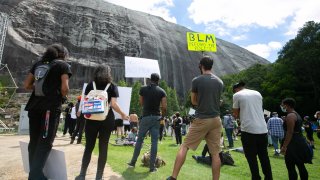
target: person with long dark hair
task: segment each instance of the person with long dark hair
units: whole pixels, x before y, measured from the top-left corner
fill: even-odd
[[[92,120],[86,119],[86,123],[85,132],[86,143],[81,166],[80,175],[75,178],[77,180],[84,180],[86,175],[87,169],[89,165],[91,158],[92,152],[95,146],[96,140],[99,134],[99,153],[97,169],[96,175],[96,179],[102,179],[105,166],[107,159],[108,145],[111,133],[113,131],[115,123],[115,117],[112,109],[121,115],[122,119],[130,119],[120,108],[117,102],[117,98],[119,97],[118,89],[116,85],[112,83],[111,70],[109,66],[105,65],[99,65],[95,70],[93,77],[93,81],[88,84],[85,90],[85,95],[87,95],[90,91],[94,89],[94,82],[98,90],[104,90],[109,83],[111,84],[107,90],[108,96],[108,102],[111,106],[108,113],[107,117],[102,121]]]
[[[311,161],[312,157],[311,152],[304,137],[302,133],[302,129],[301,129],[303,121],[300,115],[294,110],[296,103],[293,98],[287,98],[282,100],[281,107],[281,111],[288,113],[283,124],[284,132],[285,130],[285,135],[283,143],[281,149],[281,153],[285,155],[285,162],[288,172],[289,180],[297,180],[297,173],[295,167],[297,166],[300,176],[301,180],[308,180],[308,172],[304,164],[305,163],[312,163]]]
[[[25,89],[33,91],[27,104],[25,110],[28,111],[29,123],[29,133],[30,139],[28,148],[29,156],[29,164],[30,170],[28,180],[40,180],[47,179],[43,173],[43,168],[50,152],[52,148],[60,117],[62,103],[69,91],[69,86],[68,84],[71,73],[70,67],[64,60],[68,57],[68,52],[66,48],[59,44],[53,44],[48,47],[41,59],[34,64],[26,78],[24,84]],[[47,67],[46,75],[42,74],[45,70],[40,67]],[[43,82],[42,85],[38,85],[40,80]]]

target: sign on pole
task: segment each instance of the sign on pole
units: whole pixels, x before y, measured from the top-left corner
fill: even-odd
[[[159,65],[157,60],[149,59],[142,58],[132,57],[125,56],[125,77],[130,78],[150,78],[150,75],[153,73],[158,73],[160,77],[160,70]]]
[[[187,32],[187,38],[188,50],[191,51],[208,51],[215,52],[217,51],[216,46],[216,39],[214,34],[207,34],[191,32]]]

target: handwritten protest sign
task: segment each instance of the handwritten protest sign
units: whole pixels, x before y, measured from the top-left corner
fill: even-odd
[[[214,34],[207,34],[191,32],[187,32],[187,36],[188,50],[191,51],[208,51],[215,52],[217,51],[216,46],[216,39]]]

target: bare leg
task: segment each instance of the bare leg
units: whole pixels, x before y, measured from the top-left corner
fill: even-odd
[[[172,175],[173,178],[177,178],[178,175],[181,168],[185,161],[187,152],[188,150],[188,148],[182,144],[177,154],[173,170]]]
[[[219,180],[220,174],[221,161],[220,158],[219,154],[214,154],[216,155],[212,155],[212,179],[215,180]]]

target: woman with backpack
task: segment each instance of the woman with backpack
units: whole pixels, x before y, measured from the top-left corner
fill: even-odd
[[[30,138],[28,149],[30,170],[28,179],[30,180],[47,179],[43,173],[43,168],[45,164],[52,147],[54,139],[55,138],[61,112],[61,106],[67,95],[69,90],[69,79],[71,75],[71,70],[69,65],[65,61],[68,55],[67,49],[63,46],[59,44],[53,44],[48,47],[41,59],[34,64],[24,82],[24,88],[27,90],[33,90],[25,109],[28,113],[29,120]]]
[[[85,115],[86,120],[86,124],[85,133],[86,143],[81,166],[80,175],[75,178],[77,180],[84,180],[86,175],[87,169],[89,165],[91,158],[92,152],[95,146],[96,140],[98,136],[99,142],[99,152],[97,170],[96,175],[96,179],[102,179],[105,165],[107,160],[108,145],[111,133],[113,130],[115,123],[115,117],[112,109],[121,115],[121,119],[130,119],[120,108],[117,102],[117,98],[119,97],[118,89],[116,85],[112,83],[111,70],[109,66],[105,65],[99,65],[95,70],[93,76],[93,81],[88,84],[85,90],[85,95],[88,95],[91,91],[96,89],[99,90],[106,90],[108,95],[107,99],[109,108],[108,111],[107,116],[102,120],[88,119],[89,116]],[[107,88],[108,83],[111,85]]]
[[[281,153],[285,155],[285,162],[288,172],[289,180],[294,180],[299,179],[295,168],[297,166],[300,175],[300,179],[304,180],[308,179],[308,172],[304,164],[307,163],[312,163],[312,153],[302,133],[302,129],[301,129],[303,121],[300,115],[294,110],[296,102],[293,98],[287,98],[282,101],[280,106],[282,111],[288,113],[283,124],[283,128],[285,132],[285,136],[282,145],[281,149]]]

